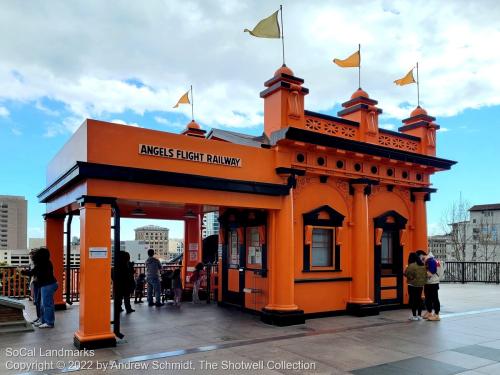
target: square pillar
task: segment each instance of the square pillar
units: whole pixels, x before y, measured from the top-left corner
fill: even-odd
[[[54,300],[55,310],[66,310],[66,304],[63,299],[64,277],[63,273],[64,271],[64,225],[65,217],[61,215],[56,216],[46,215],[45,218],[45,226],[46,246],[50,253],[50,259],[53,265],[54,275],[58,284],[58,288],[54,295]]]
[[[283,197],[283,203],[281,211],[271,211],[270,248],[269,255],[271,258],[270,267],[268,275],[269,279],[269,290],[270,290],[268,303],[262,311],[261,320],[266,323],[281,326],[285,326],[297,324],[302,324],[305,322],[304,313],[294,302],[294,233],[293,210],[293,188],[291,188],[288,196]]]
[[[80,209],[80,264],[80,294],[79,327],[74,336],[74,345],[79,349],[93,349],[105,347],[116,346],[116,340],[110,324],[111,318],[111,208],[109,204],[98,205],[91,203],[85,203]]]
[[[183,264],[183,286],[187,283],[188,278],[194,270],[197,263],[202,262],[202,250],[201,227],[201,218],[198,214],[196,218],[190,218],[185,220],[185,225],[184,238],[185,244]]]

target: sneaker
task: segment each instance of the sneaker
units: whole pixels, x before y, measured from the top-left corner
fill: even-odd
[[[129,310],[127,310],[126,313],[129,314],[136,311],[137,310],[131,309]]]
[[[417,318],[419,321],[423,319],[422,316],[418,315]]]
[[[34,323],[32,324],[37,327],[41,325],[43,323],[39,320]]]
[[[48,323],[44,323],[40,325],[37,327],[41,329],[48,328],[54,328],[54,326],[52,325],[46,324]]]
[[[158,307],[164,306],[164,303],[156,303],[155,306]]]
[[[435,314],[437,315],[433,315],[427,318],[429,319],[426,320],[431,321],[440,321],[440,317],[439,314]]]
[[[429,312],[425,312],[422,316],[422,319],[428,319],[431,314]]]
[[[40,318],[38,318],[32,321],[30,322],[33,324],[34,324],[40,321]]]
[[[413,321],[417,321],[420,319],[416,316],[412,316],[411,320]]]

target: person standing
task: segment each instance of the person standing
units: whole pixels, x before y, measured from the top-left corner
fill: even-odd
[[[173,271],[172,278],[172,287],[174,290],[174,306],[176,307],[180,307],[181,303],[182,293],[182,282],[181,271],[178,267]]]
[[[145,263],[146,270],[147,292],[148,293],[147,298],[149,306],[155,306],[159,307],[163,305],[161,301],[161,290],[160,285],[161,269],[162,267],[160,261],[154,257],[154,250],[149,248],[148,253],[148,258]],[[153,292],[156,299],[156,303],[153,303]]]
[[[35,265],[37,254],[37,249],[32,249],[29,254],[30,258],[30,270],[20,270],[21,274],[31,277],[30,284],[30,289],[32,294],[33,302],[36,308],[36,312],[37,318],[30,323],[37,325],[41,324],[41,290],[38,285],[36,276],[33,271],[35,269]]]
[[[438,294],[439,286],[438,264],[431,251],[426,257],[425,264],[427,272],[427,280],[426,284],[424,288],[426,309],[427,311],[423,318],[429,321],[439,321],[440,319],[439,312],[440,314],[440,303]]]
[[[408,261],[408,265],[404,273],[407,279],[409,299],[409,303],[412,313],[409,320],[416,321],[421,319],[422,307],[422,300],[421,298],[423,289],[426,284],[427,279],[427,275],[425,267],[418,254],[413,252],[409,254]]]
[[[115,298],[117,298],[119,302],[120,307],[120,311],[124,311],[121,307],[123,300],[127,314],[131,313],[135,311],[131,306],[130,301],[130,295],[134,288],[135,287],[133,263],[130,262],[130,254],[125,251],[120,251],[119,255],[119,264],[115,268],[114,280],[113,280],[116,284],[116,294]]]
[[[190,280],[190,281],[193,285],[192,298],[192,302],[195,304],[201,303],[200,299],[199,298],[199,291],[203,275],[203,270],[204,266],[201,262],[195,266],[195,270],[192,274]]]
[[[53,272],[53,266],[50,260],[50,253],[48,249],[44,247],[40,247],[35,253],[36,254],[33,258],[34,264],[34,268],[30,271],[22,271],[22,274],[33,276],[40,291],[40,320],[33,325],[37,326],[42,329],[47,328],[53,328],[55,323],[54,294],[58,288],[58,284]]]

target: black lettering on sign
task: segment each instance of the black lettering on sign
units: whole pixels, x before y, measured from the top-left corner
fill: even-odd
[[[241,158],[211,154],[206,154],[202,152],[169,148],[158,146],[139,144],[139,154],[143,155],[163,157],[166,158],[199,162],[211,164],[215,164],[225,166],[238,167],[242,167]]]

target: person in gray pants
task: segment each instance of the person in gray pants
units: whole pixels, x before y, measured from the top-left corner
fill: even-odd
[[[161,298],[160,277],[162,267],[160,261],[154,257],[154,250],[149,248],[148,253],[148,258],[145,262],[146,271],[147,291],[147,298],[149,307],[154,305],[158,307],[162,306]],[[153,293],[155,296],[156,303],[153,303]]]

